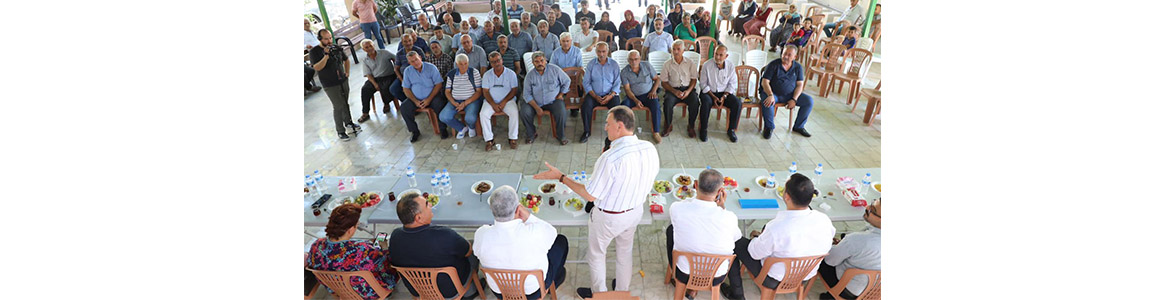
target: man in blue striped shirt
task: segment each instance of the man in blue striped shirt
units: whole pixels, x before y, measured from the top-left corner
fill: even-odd
[[[584,127],[583,133],[580,138],[581,143],[587,142],[590,136],[593,113],[593,108],[597,106],[604,106],[608,108],[613,108],[619,104],[618,96],[620,85],[620,71],[616,62],[608,59],[609,49],[608,44],[604,42],[598,42],[595,50],[598,57],[589,62],[583,80],[584,101],[581,108],[585,115],[581,117]]]
[[[549,110],[555,123],[557,138],[563,146],[569,142],[565,137],[566,109],[564,103],[564,94],[568,92],[571,81],[567,74],[562,71],[560,67],[547,64],[544,52],[535,52],[532,57],[534,68],[525,77],[523,87],[523,100],[528,104],[520,106],[521,121],[525,124],[526,130],[525,144],[531,144],[537,136],[534,121],[537,116],[545,110]]]
[[[549,23],[545,20],[538,21],[538,35],[533,36],[533,45],[532,52],[538,51],[550,54],[558,50],[559,37],[555,34],[552,34],[549,30]]]

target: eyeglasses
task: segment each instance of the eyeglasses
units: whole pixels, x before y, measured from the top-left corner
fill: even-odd
[[[866,211],[865,212],[866,215],[870,215],[871,214],[879,218],[881,218],[881,215],[876,213],[876,207],[872,206],[867,207]]]

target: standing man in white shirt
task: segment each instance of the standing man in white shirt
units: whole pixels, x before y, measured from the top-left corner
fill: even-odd
[[[721,255],[730,255],[734,253],[735,242],[743,237],[738,227],[738,217],[732,212],[724,209],[727,194],[723,187],[724,176],[715,169],[706,169],[698,175],[698,196],[694,199],[672,203],[669,209],[671,223],[666,232],[669,257],[674,258],[674,250],[697,253]],[[674,277],[682,284],[689,282],[689,261],[681,257],[675,263]],[[731,265],[731,260],[720,265],[711,284],[716,285],[724,281]]]
[[[509,145],[511,149],[516,149],[517,145],[519,122],[518,108],[515,99],[518,93],[518,79],[516,73],[510,69],[504,67],[500,52],[492,52],[489,56],[491,67],[482,78],[482,94],[485,98],[484,104],[479,113],[479,119],[486,145],[485,151],[491,151],[494,146],[494,136],[491,125],[491,116],[497,112],[504,112],[508,119],[508,133]]]
[[[879,198],[867,207],[863,218],[869,225],[866,231],[848,234],[831,249],[819,267],[819,272],[821,276],[829,286],[837,286],[846,269],[881,270],[881,204]],[[839,296],[845,299],[856,299],[864,290],[871,278],[867,276],[855,276],[846,286]],[[828,292],[820,294],[820,299],[834,299]]]
[[[762,269],[762,262],[769,257],[785,258],[824,255],[830,251],[835,230],[828,216],[821,212],[808,209],[816,189],[808,177],[798,173],[793,175],[785,184],[783,199],[786,209],[779,212],[776,217],[765,225],[763,233],[754,230],[751,234],[755,238],[750,240],[743,238],[736,242],[735,253],[737,257],[731,268],[736,271],[740,268],[739,264],[743,264],[753,276],[759,276]],[[740,272],[730,272],[728,280],[730,286],[724,285],[721,291],[726,298],[733,299],[744,299]],[[784,264],[777,264],[772,266],[764,282],[765,287],[774,288],[782,281],[786,273]],[[809,280],[818,273],[815,268],[802,280]]]
[[[497,269],[520,270],[542,270],[545,287],[551,288],[554,282],[558,287],[565,281],[565,270],[564,266],[568,251],[568,244],[566,236],[558,234],[552,225],[532,214],[528,208],[520,206],[517,193],[513,187],[505,185],[498,188],[489,197],[490,207],[495,220],[493,225],[484,225],[476,230],[474,237],[473,251],[482,267]],[[524,283],[524,293],[528,295],[527,299],[539,299],[540,285],[534,276],[528,276]],[[492,277],[486,276],[488,285],[498,298],[502,298],[501,291],[498,285]]]
[[[632,110],[625,106],[618,106],[608,111],[605,128],[609,139],[613,141],[610,149],[602,153],[595,163],[593,170],[594,177],[585,185],[566,177],[564,173],[545,162],[549,170],[538,174],[533,178],[543,180],[558,180],[595,207],[590,213],[587,260],[591,273],[591,287],[603,293],[609,289],[605,286],[606,266],[605,258],[609,243],[616,238],[616,269],[615,290],[628,291],[632,273],[632,250],[636,228],[642,216],[646,196],[651,190],[654,178],[659,172],[659,155],[653,144],[639,139],[634,135],[635,119]],[[579,288],[578,293],[583,299],[592,297],[591,288]]]

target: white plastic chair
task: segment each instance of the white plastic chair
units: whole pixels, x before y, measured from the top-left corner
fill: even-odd
[[[618,65],[619,71],[625,68],[626,65],[628,65],[628,60],[629,50],[617,50],[612,52],[611,57]]]
[[[766,66],[767,62],[767,52],[760,50],[751,50],[747,52],[744,65],[751,66],[761,70]]]
[[[696,69],[697,73],[700,65],[700,60],[701,56],[699,53],[692,51],[684,51],[683,56],[685,58],[690,60],[695,63]]]
[[[727,61],[732,63],[733,66],[738,66],[742,64],[743,62],[741,58],[741,54],[737,52],[729,52],[728,54]]]
[[[665,62],[670,59],[670,55],[666,52],[662,51],[651,51],[648,56],[648,60],[653,67],[657,73],[661,73]]]
[[[855,48],[861,48],[867,50],[873,51],[873,47],[874,43],[873,39],[865,37],[861,37],[863,38],[858,38],[855,45]]]
[[[573,24],[569,26],[568,32],[570,32],[573,40],[575,41],[581,33],[581,26],[578,24]],[[583,48],[586,45],[582,45]]]
[[[534,52],[528,52],[524,54],[523,53],[523,58],[526,68],[526,70],[534,70],[535,68],[533,62],[533,56]]]
[[[589,63],[594,60],[597,56],[595,52],[588,52],[582,51],[581,54],[582,63],[581,61],[582,70],[584,71],[586,70]]]

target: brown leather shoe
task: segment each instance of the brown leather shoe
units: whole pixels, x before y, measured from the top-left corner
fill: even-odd
[[[672,125],[668,125],[664,130],[661,135],[664,137],[668,137],[672,130]]]
[[[694,128],[692,127],[688,127],[688,137],[691,138],[695,138],[696,134],[696,132]]]
[[[652,137],[654,141],[656,144],[660,144],[662,139],[662,136],[658,133],[654,133]]]
[[[515,139],[509,139],[509,144],[511,149],[517,149],[517,140]]]
[[[491,151],[495,144],[493,140],[490,140],[486,142],[485,151]]]
[[[368,114],[364,114],[357,120],[360,124],[362,122],[368,121],[370,118]]]

